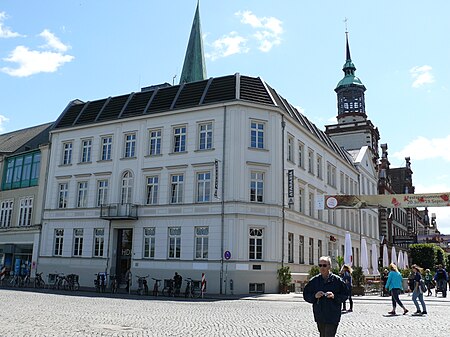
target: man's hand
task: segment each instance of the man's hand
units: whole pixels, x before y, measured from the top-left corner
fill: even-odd
[[[322,297],[323,296],[325,296],[325,293],[323,291],[319,291],[315,294],[315,298],[318,299]]]
[[[326,298],[333,299],[334,299],[334,293],[330,291],[326,293],[325,294]]]

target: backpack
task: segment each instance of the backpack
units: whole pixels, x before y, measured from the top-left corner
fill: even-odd
[[[423,293],[427,292],[427,290],[428,290],[426,285],[423,279],[420,279],[419,284],[420,288]]]

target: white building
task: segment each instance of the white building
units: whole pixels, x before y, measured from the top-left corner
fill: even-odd
[[[351,231],[354,247],[359,247],[359,210],[322,211],[315,208],[315,196],[326,194],[356,194],[360,189],[358,182],[359,174],[349,155],[259,78],[248,77],[237,74],[174,86],[155,86],[141,92],[84,103],[78,100],[71,102],[56,122],[51,134],[52,146],[48,174],[47,195],[43,219],[41,250],[38,269],[46,274],[58,272],[79,274],[81,286],[93,286],[94,274],[103,271],[123,277],[129,267],[134,274],[160,278],[171,278],[176,271],[183,276],[198,279],[205,273],[209,292],[229,292],[232,279],[234,293],[245,293],[257,291],[278,292],[276,271],[282,264],[289,265],[296,277],[303,277],[322,255],[342,255],[345,231]],[[377,241],[378,235],[374,221],[364,225],[365,236]],[[289,198],[288,187],[293,187],[293,198]],[[293,169],[293,180],[288,179],[288,171]],[[225,252],[230,252],[229,259],[223,259]]]

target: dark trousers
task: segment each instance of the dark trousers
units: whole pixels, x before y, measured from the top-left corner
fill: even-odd
[[[334,337],[336,334],[338,326],[338,324],[337,324],[318,323],[317,322],[318,329],[320,333],[320,337]]]
[[[395,288],[391,290],[392,300],[392,304],[394,311],[396,308],[396,304],[399,304],[400,307],[404,308],[404,307],[400,299],[399,300],[399,295],[401,291],[400,289],[396,288]]]
[[[350,310],[353,310],[353,301],[351,295],[348,298],[348,299],[350,306]],[[343,310],[346,310],[346,304],[347,300],[343,302]]]

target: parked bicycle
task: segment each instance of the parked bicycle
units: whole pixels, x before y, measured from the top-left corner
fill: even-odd
[[[148,295],[148,286],[147,281],[146,279],[150,276],[148,275],[146,276],[136,276],[138,280],[138,287],[137,291],[138,295],[144,295],[142,294]]]
[[[152,278],[155,282],[154,281],[153,292],[153,296],[158,296],[159,294],[159,288],[161,280],[160,279]]]
[[[164,286],[162,291],[162,295],[165,296],[174,296],[174,283],[173,279],[164,279]]]
[[[107,275],[105,272],[101,272],[96,274],[95,273],[96,277],[94,280],[94,284],[97,292],[99,292],[103,293],[106,291]]]
[[[79,281],[78,283],[79,278],[78,275],[74,274],[70,274],[66,276],[62,273],[56,275],[56,278],[55,283],[53,288],[55,289],[62,290],[69,290],[74,291],[79,290]]]
[[[201,294],[197,293],[197,290],[194,284],[196,282],[191,279],[192,278],[188,278],[184,281],[186,282],[185,295],[186,298],[196,298],[200,296],[200,295]]]
[[[117,293],[119,286],[118,280],[116,276],[115,275],[111,275],[110,278],[110,283],[111,293]]]
[[[34,287],[37,288],[45,288],[46,285],[45,282],[42,277],[43,272],[39,273],[36,273],[36,276],[34,282]]]

